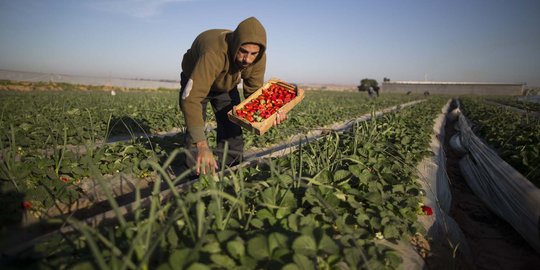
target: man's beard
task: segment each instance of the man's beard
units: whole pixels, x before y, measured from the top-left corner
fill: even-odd
[[[237,61],[237,63],[236,61],[237,65],[240,69],[244,69],[250,66],[251,65],[246,62],[242,61]]]

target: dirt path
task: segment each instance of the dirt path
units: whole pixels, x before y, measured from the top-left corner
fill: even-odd
[[[447,163],[447,172],[451,183],[452,203],[450,214],[457,222],[466,237],[474,259],[475,269],[540,269],[540,254],[535,251],[507,222],[490,211],[488,207],[478,198],[474,194],[467,184],[459,168],[459,157],[451,148],[449,142],[451,137],[457,132],[454,128],[456,121],[447,120],[445,128],[445,137],[444,148],[446,153]]]

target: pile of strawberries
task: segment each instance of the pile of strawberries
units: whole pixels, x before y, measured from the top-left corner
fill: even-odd
[[[261,122],[268,118],[272,115],[280,108],[296,97],[296,92],[293,90],[278,84],[271,84],[267,89],[263,89],[262,94],[248,102],[244,107],[235,110],[237,116],[243,118],[252,123],[255,122]]]

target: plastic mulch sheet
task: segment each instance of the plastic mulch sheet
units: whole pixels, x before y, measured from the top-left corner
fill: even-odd
[[[438,117],[435,122],[433,129],[434,133],[430,145],[431,151],[433,155],[424,159],[417,167],[419,174],[419,180],[426,193],[425,195],[424,204],[431,207],[434,211],[432,216],[419,216],[419,222],[425,227],[431,245],[432,253],[437,256],[438,265],[431,265],[435,267],[450,267],[450,265],[472,265],[472,256],[465,237],[459,226],[456,222],[449,214],[452,198],[449,180],[446,170],[446,156],[442,144],[445,136],[444,127],[448,116],[446,113],[450,105],[450,101],[442,108],[442,112]]]
[[[526,178],[498,156],[497,153],[488,146],[479,138],[473,133],[467,119],[463,114],[459,113],[459,121],[458,126],[460,131],[459,141],[460,147],[464,148],[467,153],[460,161],[460,168],[468,184],[475,194],[496,214],[508,222],[536,251],[540,253],[540,190],[535,186]]]

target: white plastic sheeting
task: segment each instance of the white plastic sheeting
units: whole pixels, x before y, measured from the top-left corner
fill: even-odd
[[[459,116],[460,144],[467,150],[467,154],[460,160],[460,168],[469,186],[478,197],[496,214],[508,222],[536,251],[540,253],[540,190],[535,186],[526,178],[498,156],[497,153],[488,146],[480,139],[473,132],[466,117],[457,108]]]
[[[437,118],[434,125],[432,139],[430,146],[433,155],[424,159],[417,167],[420,182],[426,193],[425,195],[424,204],[430,207],[434,210],[432,216],[419,216],[419,220],[426,230],[433,251],[435,248],[438,255],[439,260],[437,267],[446,267],[451,268],[459,265],[461,269],[474,264],[471,252],[466,239],[458,224],[449,214],[452,201],[452,196],[449,182],[449,178],[446,171],[446,157],[444,149],[441,142],[444,142],[445,134],[444,129],[447,117],[454,117],[447,113],[451,100],[442,108],[442,112]]]

